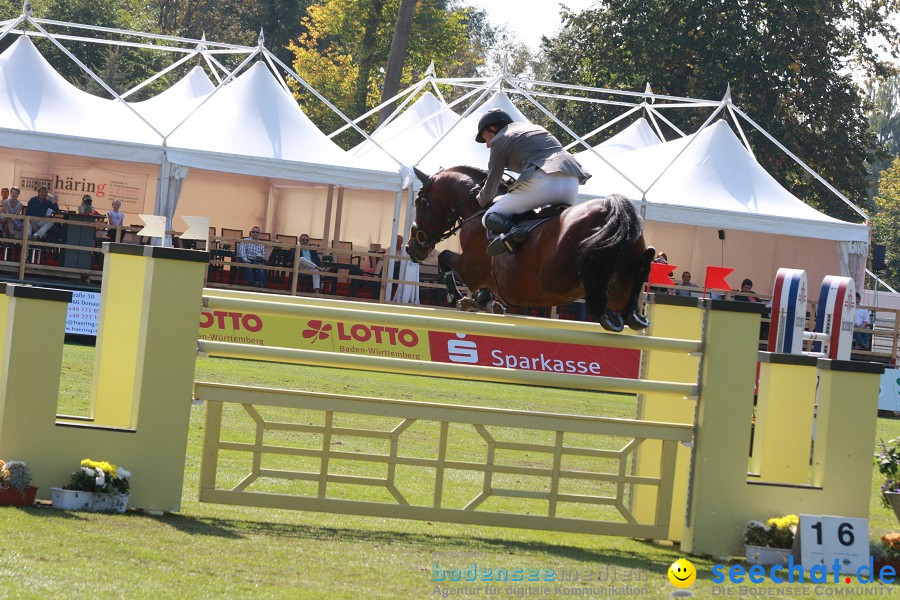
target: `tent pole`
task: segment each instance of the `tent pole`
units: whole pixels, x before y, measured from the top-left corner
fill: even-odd
[[[322,239],[323,251],[330,246],[331,228],[331,217],[333,208],[334,188],[334,184],[329,184],[327,194],[325,220],[323,230]]]

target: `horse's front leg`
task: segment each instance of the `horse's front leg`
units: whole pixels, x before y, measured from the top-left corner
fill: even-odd
[[[438,257],[438,264],[440,272],[442,273],[447,290],[449,304],[454,305],[464,297],[457,287],[456,278],[456,272],[454,266],[455,261],[460,255],[449,250],[443,250]]]

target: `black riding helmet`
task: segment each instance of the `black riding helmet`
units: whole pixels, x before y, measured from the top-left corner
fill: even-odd
[[[487,143],[482,134],[485,129],[493,125],[497,125],[501,128],[506,125],[514,122],[511,116],[505,111],[499,108],[494,108],[487,111],[480,119],[478,125],[478,132],[474,140],[479,143]]]

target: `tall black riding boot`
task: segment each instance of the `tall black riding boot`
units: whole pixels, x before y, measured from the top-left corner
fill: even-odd
[[[484,221],[484,224],[487,230],[489,242],[487,249],[487,253],[492,256],[496,256],[505,252],[514,253],[517,249],[516,244],[521,243],[528,235],[523,231],[518,233],[513,230],[514,224],[510,216],[504,213],[496,212],[488,214]]]

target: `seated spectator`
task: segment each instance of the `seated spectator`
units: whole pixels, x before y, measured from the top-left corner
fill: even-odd
[[[685,270],[682,274],[682,279],[679,285],[684,287],[699,288],[697,284],[691,282],[691,273]],[[697,298],[701,295],[697,292],[693,292],[689,290],[681,289],[674,289],[674,296],[691,297]]]
[[[77,210],[77,213],[92,216],[98,216],[101,214],[95,210],[92,205],[92,197],[87,194],[83,196],[82,201]]]
[[[856,301],[857,307],[855,311],[854,326],[857,329],[867,329],[871,327],[871,316],[869,310],[859,306],[861,299],[861,295],[856,292]],[[870,344],[871,334],[854,330],[852,347],[855,349],[865,350],[869,350]]]
[[[322,261],[318,252],[309,247],[310,242],[310,238],[308,234],[302,234],[299,236],[300,250],[301,254],[299,260],[299,264],[302,269],[320,272],[325,270],[322,265]],[[303,277],[311,277],[313,293],[320,293],[321,289],[321,278],[318,274],[313,274],[308,276],[304,275]],[[293,249],[291,252],[291,260],[293,260]]]
[[[258,242],[260,231],[259,227],[253,227],[250,232],[250,236],[237,243],[235,262],[254,265],[265,264],[266,260],[266,250],[264,246]],[[265,287],[266,283],[266,273],[264,269],[257,267],[255,268],[241,268],[241,274],[246,275],[247,279],[248,285],[258,287]]]
[[[25,216],[36,217],[30,220],[30,230],[28,233],[30,239],[37,240],[43,240],[54,226],[54,223],[45,219],[59,212],[59,208],[52,195],[50,195],[48,186],[42,184],[38,189],[38,194],[30,199],[27,205],[25,212]]]
[[[0,212],[12,215],[19,215],[23,213],[25,207],[19,199],[20,191],[18,187],[13,186],[10,190],[9,198],[3,198]],[[20,239],[23,237],[24,224],[24,220],[10,217],[0,218],[0,226],[5,237]]]
[[[757,303],[761,302],[761,300],[753,294],[755,294],[752,289],[754,283],[749,279],[743,279],[741,286],[740,295],[735,295],[733,300]]]

